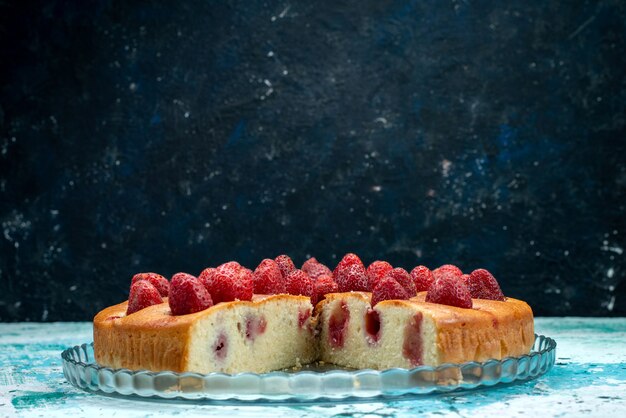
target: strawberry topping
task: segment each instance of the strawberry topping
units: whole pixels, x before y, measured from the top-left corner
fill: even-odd
[[[332,275],[331,270],[325,265],[319,262],[313,257],[304,262],[302,266],[302,270],[313,280],[316,281],[320,276],[325,275]]]
[[[131,285],[126,315],[128,315],[153,305],[163,303],[162,297],[156,287],[147,280],[138,280]]]
[[[376,284],[376,282],[386,276],[393,268],[391,264],[385,261],[381,261],[377,260],[370,264],[367,269],[368,282],[368,286],[370,290],[374,288]]]
[[[167,297],[169,292],[169,283],[167,279],[161,275],[156,273],[148,272],[146,273],[138,273],[133,276],[131,283],[131,285],[140,280],[147,280],[158,290],[159,294],[163,297]]]
[[[409,274],[405,269],[401,268],[395,268],[387,273],[386,277],[391,277],[397,281],[406,291],[408,296],[412,297],[416,295],[416,289],[413,280]]]
[[[289,273],[294,270],[295,270],[295,266],[292,260],[289,256],[285,255],[278,255],[274,260],[278,265],[281,271],[283,278],[286,278]]]
[[[204,285],[207,290],[209,289],[209,284],[212,283],[213,277],[214,275],[217,270],[218,269],[210,267],[203,270],[198,277],[199,281]]]
[[[343,265],[339,265],[336,270],[335,280],[338,285],[339,292],[358,291],[367,291],[369,290],[367,273],[362,263],[354,263],[353,264]]]
[[[324,299],[326,294],[338,292],[338,286],[336,282],[332,278],[330,275],[323,275],[318,277],[318,279],[314,282],[316,299],[314,302],[314,304]]]
[[[168,301],[172,315],[184,315],[201,311],[213,306],[213,302],[210,294],[199,280],[195,277],[189,274],[183,273],[176,273],[171,280],[171,287]]]
[[[503,301],[505,300],[503,293],[497,281],[491,273],[484,269],[476,269],[470,275],[467,284],[472,298],[492,300]]]
[[[312,297],[310,298],[315,299],[315,289],[314,284],[310,277],[306,273],[299,269],[295,269],[290,273],[285,280],[285,285],[287,293],[293,295],[302,295]]]
[[[429,289],[426,296],[426,302],[429,302],[448,305],[463,308],[472,308],[472,302],[470,292],[465,284],[455,276],[447,274],[445,274],[436,279]]]
[[[451,275],[459,277],[463,274],[461,270],[456,266],[451,264],[445,264],[436,269],[432,271],[433,277],[436,279],[440,277],[441,276],[450,274]]]
[[[363,264],[359,257],[355,254],[351,253],[347,253],[338,264],[333,271],[333,276],[335,280],[337,280],[337,276],[340,271],[346,268],[351,265],[359,265],[364,268]]]
[[[230,262],[218,266],[213,274],[208,277],[204,284],[213,299],[213,303],[227,302],[237,300],[251,300],[253,295],[253,273],[248,269],[241,266],[235,262]]]
[[[392,277],[388,275],[378,281],[372,292],[371,305],[373,307],[380,301],[397,299],[400,300],[405,300],[410,298],[405,289],[405,288]]]
[[[271,259],[264,259],[256,268],[253,274],[253,281],[254,293],[261,294],[276,294],[285,293],[285,285],[281,271],[277,263]]]
[[[426,266],[421,265],[416,267],[412,270],[410,274],[413,280],[417,292],[426,291],[428,290],[434,281],[434,277],[432,272]]]

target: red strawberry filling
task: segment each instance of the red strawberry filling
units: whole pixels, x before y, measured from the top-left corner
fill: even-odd
[[[332,347],[339,348],[343,347],[345,340],[345,336],[350,317],[350,313],[345,301],[342,301],[333,311],[330,316],[328,328],[329,330],[329,342]]]
[[[367,336],[367,342],[372,345],[378,342],[380,338],[381,334],[381,327],[379,314],[376,310],[372,309],[368,309],[365,315],[365,329]]]
[[[305,328],[305,324],[306,325],[308,320],[311,316],[311,312],[310,308],[305,310],[299,310],[298,315],[298,324],[299,328]]]
[[[246,319],[246,339],[254,341],[258,335],[262,335],[265,331],[267,326],[267,322],[264,316],[251,316]]]
[[[421,333],[422,323],[422,314],[418,311],[406,325],[404,331],[403,354],[404,357],[409,360],[410,364],[414,367],[422,364],[423,360],[422,358],[423,353]]]
[[[221,361],[225,359],[227,355],[228,347],[228,340],[225,334],[220,333],[218,337],[213,346],[213,351],[216,358]]]

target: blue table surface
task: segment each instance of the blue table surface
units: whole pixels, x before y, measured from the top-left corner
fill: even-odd
[[[333,416],[461,416],[531,415],[538,416],[626,416],[626,318],[591,318],[561,317],[556,318],[536,318],[536,332],[554,338],[558,343],[556,366],[547,374],[533,381],[472,391],[414,397],[408,400],[316,405],[248,405],[228,406],[205,404],[171,403],[148,400],[114,398],[84,392],[70,385],[62,375],[60,351],[70,346],[92,341],[92,323],[0,323],[0,416],[125,416],[165,416],[183,414],[187,416],[298,416],[302,417]]]

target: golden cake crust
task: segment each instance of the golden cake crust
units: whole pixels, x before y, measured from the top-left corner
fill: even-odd
[[[282,294],[278,295],[255,295],[252,301],[242,301],[224,302],[202,311],[185,315],[172,315],[166,297],[163,303],[147,307],[130,315],[126,316],[128,301],[103,309],[93,319],[94,335],[94,357],[99,364],[114,368],[143,369],[156,371],[167,370],[178,372],[186,371],[189,358],[188,351],[192,328],[199,320],[223,311],[243,306],[259,307],[271,301],[289,300],[294,301],[308,301],[309,297]]]

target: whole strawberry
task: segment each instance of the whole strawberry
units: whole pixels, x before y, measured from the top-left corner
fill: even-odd
[[[283,278],[286,278],[288,274],[292,271],[296,269],[294,264],[292,260],[289,256],[283,254],[276,257],[274,260],[278,265],[281,271]]]
[[[199,274],[198,279],[205,287],[205,288],[209,289],[210,285],[211,282],[212,284],[213,277],[215,273],[218,269],[210,267],[206,268]]]
[[[151,284],[148,280],[137,280],[131,286],[129,295],[126,316],[153,305],[163,303],[163,300],[157,288]]]
[[[301,269],[315,282],[320,276],[325,275],[332,275],[331,270],[325,265],[319,262],[313,257],[304,262]]]
[[[382,300],[405,300],[410,298],[404,287],[400,284],[391,276],[388,275],[378,281],[372,292],[371,305],[373,307]]]
[[[452,275],[445,275],[445,274],[436,279],[429,289],[425,298],[426,302],[442,304],[464,308],[472,308],[472,300],[469,290],[461,280]]]
[[[212,297],[214,303],[227,302],[237,300],[251,300],[253,295],[253,273],[248,269],[244,268],[237,263],[233,262],[229,262],[218,266],[211,276],[203,283]]]
[[[444,275],[451,275],[456,276],[460,278],[463,274],[461,270],[456,266],[451,264],[446,264],[439,267],[432,271],[433,277],[436,279]]]
[[[337,279],[337,275],[339,271],[344,269],[351,265],[359,265],[365,268],[360,258],[355,254],[351,253],[347,253],[338,264],[333,271],[333,276],[336,281]]]
[[[387,273],[386,277],[391,277],[397,281],[405,290],[410,297],[416,296],[416,289],[413,280],[410,275],[405,269],[401,268],[395,268]]]
[[[315,289],[314,284],[310,277],[306,273],[299,269],[295,269],[290,273],[285,280],[285,285],[287,293],[293,295],[302,295],[312,297],[312,299],[315,299]]]
[[[393,269],[392,265],[385,261],[378,260],[373,262],[369,265],[367,269],[368,283],[368,287],[371,291],[375,286],[377,281],[381,279],[387,275],[387,273]]]
[[[253,281],[254,293],[259,294],[278,294],[285,293],[285,285],[281,271],[277,263],[271,259],[264,259],[256,268],[253,274]]]
[[[318,277],[314,284],[315,288],[315,292],[316,298],[314,304],[324,299],[326,294],[338,292],[338,285],[333,279],[331,275],[323,275]]]
[[[467,280],[467,285],[472,298],[502,301],[506,300],[497,281],[491,273],[484,269],[475,269],[469,276]]]
[[[426,291],[428,290],[434,281],[434,277],[432,272],[426,267],[422,265],[416,267],[412,270],[410,274],[414,282],[415,286],[417,292]]]
[[[131,285],[140,280],[146,280],[150,282],[159,292],[162,297],[167,297],[169,292],[169,283],[167,279],[161,275],[155,273],[149,272],[144,273],[138,273],[133,276],[131,283]]]
[[[364,266],[359,263],[337,266],[335,280],[338,286],[340,292],[359,291],[369,291],[369,286],[367,274]]]
[[[213,302],[210,294],[199,280],[195,277],[186,273],[177,273],[172,277],[171,282],[170,295],[168,301],[172,315],[184,315],[201,311],[213,306]]]

